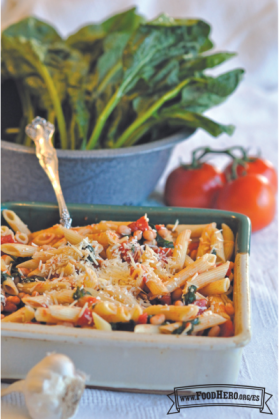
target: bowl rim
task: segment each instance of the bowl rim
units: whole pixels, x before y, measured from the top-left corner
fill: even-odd
[[[163,139],[140,145],[137,145],[130,147],[115,149],[87,150],[65,150],[57,149],[57,154],[58,158],[72,159],[111,158],[120,158],[137,154],[144,154],[169,148],[174,146],[178,143],[189,138],[195,131],[193,128],[188,130],[184,130]],[[1,149],[30,155],[35,154],[35,148],[26,146],[3,140],[1,140]]]

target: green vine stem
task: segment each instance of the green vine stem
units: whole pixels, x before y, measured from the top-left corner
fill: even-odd
[[[196,169],[200,168],[203,164],[202,160],[206,155],[211,154],[225,154],[233,159],[232,169],[232,174],[229,180],[233,180],[238,177],[237,170],[238,166],[246,167],[246,163],[254,161],[259,155],[255,158],[256,157],[248,157],[248,150],[246,150],[241,146],[234,146],[227,149],[219,150],[215,150],[208,147],[200,147],[192,152],[192,162],[186,165],[184,164],[181,165],[185,170]],[[241,153],[241,156],[239,157],[234,154],[235,150]],[[246,173],[244,170],[244,176]]]

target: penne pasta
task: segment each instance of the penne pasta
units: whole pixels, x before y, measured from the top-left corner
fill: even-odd
[[[205,287],[208,284],[224,278],[229,268],[229,262],[227,262],[217,267],[197,275],[193,278],[188,281],[186,285],[186,290],[191,285],[192,285],[196,286],[198,290]]]
[[[190,256],[186,254],[185,258],[184,267],[186,267],[190,264],[194,262],[194,261]]]
[[[115,245],[118,241],[118,235],[113,231],[108,230],[103,232],[91,234],[87,236],[90,240],[96,241],[99,243],[106,249],[111,245]]]
[[[19,294],[18,288],[17,287],[14,282],[12,278],[6,278],[2,283],[2,287],[5,293],[15,296]]]
[[[60,320],[51,315],[49,309],[49,308],[42,307],[38,307],[35,312],[35,318],[37,322],[41,322],[49,324],[58,324],[56,323]]]
[[[170,230],[175,232],[175,233],[179,234],[185,230],[190,230],[191,232],[191,238],[198,238],[201,236],[204,229],[207,225],[208,224],[203,224],[197,225],[191,224],[187,225],[181,224],[177,225],[177,227],[173,230],[175,226],[176,225],[170,224],[168,224],[167,227]]]
[[[219,325],[224,323],[228,320],[218,314],[208,311],[206,312],[205,312],[199,316],[199,324],[195,325],[194,326],[194,332],[199,332],[217,325]]]
[[[208,297],[208,301],[210,305],[210,309],[211,311],[220,315],[228,320],[230,320],[230,316],[227,313],[225,307],[225,305],[220,295],[213,295],[215,296],[210,296]]]
[[[73,307],[67,306],[53,305],[48,308],[50,316],[60,321],[67,321],[71,322],[76,323],[79,317],[82,310],[82,309],[83,308],[71,306]]]
[[[13,243],[7,243],[2,245],[1,246],[1,251],[9,255],[19,257],[30,257],[36,252],[36,248],[32,246],[23,244]]]
[[[52,227],[35,232],[31,233],[29,237],[30,242],[34,240],[35,238],[43,233],[48,234],[53,234],[58,237],[61,238],[63,237],[63,234],[59,233],[60,227],[61,226],[57,224],[53,226]]]
[[[164,284],[169,292],[173,292],[177,288],[183,286],[187,280],[197,273],[204,272],[213,267],[216,261],[216,256],[211,254],[206,254],[197,260],[193,263],[189,265],[178,273],[172,278]]]
[[[5,262],[4,258],[2,256],[1,258],[1,271],[6,272],[7,272],[9,267]]]
[[[174,245],[173,256],[174,265],[175,269],[180,270],[184,267],[185,261],[185,259],[187,255],[187,251],[190,238],[191,234],[191,230],[187,229],[186,229],[179,234],[176,240]]]
[[[183,325],[182,321],[178,321],[180,322],[175,322],[170,324],[161,326],[159,327],[160,333],[165,334],[171,334],[177,329]]]
[[[234,234],[230,228],[229,226],[224,223],[223,222],[222,227],[224,242],[224,251],[226,260],[231,260],[233,254],[234,248]]]
[[[207,253],[211,252],[212,249],[211,244],[211,239],[212,235],[216,230],[216,223],[211,223],[204,228],[202,234],[200,238],[199,246],[197,252],[197,258],[202,256]]]
[[[112,331],[112,327],[111,327],[110,323],[109,323],[97,314],[98,313],[93,312],[93,318],[95,326],[98,330],[108,331]]]
[[[123,306],[116,306],[116,305],[109,302],[98,302],[93,308],[93,312],[98,314],[100,316],[107,321],[111,323],[122,322],[129,322],[132,318],[134,314],[135,309]],[[143,311],[139,308],[136,312],[139,316],[142,312]]]
[[[34,243],[40,246],[46,245],[51,243],[56,237],[53,233],[43,232],[35,237],[32,241],[32,243]]]
[[[14,261],[14,258],[10,256],[4,254],[4,255],[1,256],[2,261],[3,260],[7,267]]]
[[[108,231],[108,230],[117,231],[119,227],[123,225],[126,226],[132,223],[130,222],[126,222],[108,221],[101,221],[100,223],[96,224],[92,224],[91,229],[92,227],[92,234],[97,233]],[[89,231],[88,234],[90,234]]]
[[[145,283],[148,288],[153,295],[164,295],[169,293],[168,289],[166,287],[159,277],[157,275],[153,274],[152,276],[148,276]]]
[[[20,291],[25,293],[30,294],[35,291],[41,294],[48,292],[52,290],[58,290],[67,289],[71,288],[71,284],[67,282],[57,281],[36,281],[34,282],[24,283],[20,283],[19,282],[18,287]]]
[[[59,233],[62,233],[68,242],[74,245],[76,245],[83,241],[84,237],[76,231],[72,230],[73,229],[68,229],[64,227],[60,226],[59,230]]]
[[[32,307],[33,308],[43,307],[47,307],[51,305],[52,304],[52,300],[50,296],[48,295],[41,295],[35,296],[33,297],[26,294],[26,295],[23,299],[22,297],[22,302],[28,306]]]
[[[14,237],[15,241],[22,244],[28,244],[29,238],[28,240],[28,235],[24,233],[17,231]]]
[[[9,211],[4,213],[15,233],[6,226],[1,227],[2,239],[1,273],[2,291],[2,321],[23,323],[34,321],[41,324],[77,327],[108,331],[122,330],[148,334],[174,334],[178,335],[203,334],[203,331],[228,320],[234,321],[235,313],[234,302],[227,296],[232,292],[234,277],[234,263],[230,260],[233,254],[234,242],[233,232],[226,224],[222,224],[222,230],[218,230],[215,222],[208,224],[190,225],[169,224],[166,229],[165,224],[150,224],[146,214],[135,221],[103,221],[99,223],[67,229],[58,224],[46,229],[31,233],[24,229],[24,225],[14,212]],[[211,330],[208,336],[217,336],[219,328]]]
[[[38,267],[39,263],[39,261],[38,260],[30,259],[30,260],[20,263],[17,265],[16,266],[17,269],[24,268],[34,270]]]
[[[11,235],[13,239],[14,237],[14,232],[6,226],[1,226],[1,237],[2,237],[6,236]]]
[[[209,284],[200,290],[200,293],[206,296],[218,295],[227,292],[230,286],[230,282],[229,278],[224,278],[219,280],[218,280]]]
[[[199,310],[198,306],[189,304],[191,305],[185,306],[174,306],[162,305],[158,305],[150,306],[143,311],[149,315],[151,315],[164,314],[167,321],[168,320],[172,320],[177,322],[179,321],[184,322],[188,320],[190,320],[196,317]]]
[[[217,258],[217,262],[221,261],[225,263],[226,259],[224,251],[224,241],[223,236],[220,230],[216,229],[215,229],[211,236],[211,249],[216,251]]]
[[[27,226],[23,223],[21,219],[16,215],[14,211],[8,210],[3,210],[2,213],[5,220],[14,231],[14,232],[18,232],[18,231],[27,235],[28,235],[31,233]]]
[[[5,317],[0,321],[5,322],[22,323],[26,323],[29,322],[34,319],[35,315],[35,311],[31,307],[27,306],[21,308],[15,312]]]

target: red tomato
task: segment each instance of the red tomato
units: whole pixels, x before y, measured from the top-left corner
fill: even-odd
[[[140,315],[139,316],[137,323],[140,324],[146,324],[148,319],[148,314],[146,313],[144,313]]]
[[[14,243],[14,238],[13,240],[12,235],[8,235],[4,236],[1,236],[1,244],[10,243]]]
[[[93,323],[93,319],[92,312],[87,308],[86,308],[83,313],[82,316],[78,318],[77,325],[82,326],[88,326],[92,324]]]
[[[196,300],[192,303],[195,305],[199,307],[200,307],[199,311],[197,315],[199,315],[203,313],[203,311],[207,309],[207,300],[205,299],[198,299],[200,300]]]
[[[252,231],[254,232],[263,228],[272,222],[275,214],[276,204],[274,195],[267,179],[260,175],[247,175],[238,178],[230,182],[223,188],[219,194],[216,205],[216,208],[241,213],[249,217],[252,224]]]
[[[165,295],[160,298],[159,299],[160,303],[164,305],[171,305],[172,303],[171,297],[168,293],[167,295]]]
[[[140,245],[136,244],[133,244],[135,245],[129,247],[126,243],[121,243],[120,247],[119,245],[119,250],[121,257],[123,260],[129,263],[131,263],[131,258],[130,256],[131,254],[135,262],[138,262],[139,258],[140,260],[141,252]]]
[[[138,220],[137,221],[130,224],[128,226],[133,232],[139,230],[143,231],[151,229],[150,228],[148,222],[145,217],[145,215]]]
[[[246,162],[245,167],[238,165],[237,168],[237,175],[240,176],[244,173],[251,174],[258,174],[263,176],[268,179],[274,194],[278,191],[278,185],[277,174],[275,169],[271,163],[267,160],[261,159],[256,157],[255,160],[250,162]],[[226,176],[230,176],[233,162],[226,167],[224,172]]]
[[[159,225],[155,225],[156,230],[158,231],[165,228],[165,225],[161,224]]]
[[[207,163],[202,163],[200,167],[196,169],[186,169],[181,166],[171,172],[167,180],[164,195],[166,204],[170,206],[206,208],[211,208],[214,206],[218,193],[224,184],[225,182],[225,176],[218,169]]]
[[[172,257],[173,253],[173,249],[169,248],[164,248],[156,247],[158,248],[153,248],[153,251],[159,256],[159,260],[164,261],[162,262],[167,263],[167,257]]]
[[[220,335],[218,336],[223,337],[229,337],[234,336],[234,326],[232,321],[230,320],[229,320],[224,323],[220,325],[220,330],[221,328]]]
[[[90,295],[85,295],[85,296],[80,298],[78,301],[77,306],[82,307],[83,307],[87,302],[89,306],[93,306],[92,305],[98,302],[100,302],[100,300]]]

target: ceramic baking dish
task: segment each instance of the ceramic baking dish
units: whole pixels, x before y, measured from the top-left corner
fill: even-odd
[[[105,332],[94,330],[41,325],[2,323],[2,379],[22,379],[30,368],[49,352],[54,351],[70,355],[77,367],[90,375],[89,385],[104,388],[156,392],[172,391],[174,387],[207,384],[232,384],[236,382],[239,370],[243,346],[249,342],[251,337],[249,281],[249,260],[250,222],[248,218],[240,214],[222,211],[197,209],[78,205],[68,205],[75,226],[106,220],[134,221],[147,212],[152,223],[175,223],[177,218],[181,224],[202,224],[216,221],[219,228],[223,222],[230,226],[236,235],[234,288],[235,316],[235,336],[230,338],[217,338],[171,335],[147,335],[128,332]],[[58,222],[59,216],[57,207],[51,204],[23,203],[4,203],[1,209],[10,209],[16,212],[33,231],[48,227]]]

